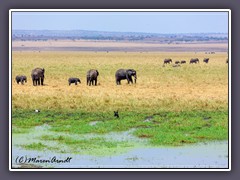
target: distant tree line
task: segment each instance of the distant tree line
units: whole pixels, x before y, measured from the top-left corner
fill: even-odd
[[[75,32],[62,32],[62,33],[58,31],[57,32],[53,31],[22,31],[18,30],[20,31],[14,31],[12,36],[12,40],[31,41],[36,41],[59,40],[65,39],[69,40],[73,40],[73,41],[82,39],[87,40],[102,40],[125,41],[145,41],[166,42],[170,43],[175,42],[182,42],[205,41],[222,41],[227,42],[228,38],[227,34],[203,34],[205,33],[199,34],[159,34],[137,33],[120,33],[94,32],[96,31],[91,32],[79,31],[79,33]]]

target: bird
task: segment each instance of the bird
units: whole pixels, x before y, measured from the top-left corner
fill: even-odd
[[[114,117],[119,118],[119,116],[118,111],[114,111]]]

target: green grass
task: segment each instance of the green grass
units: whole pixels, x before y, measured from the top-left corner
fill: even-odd
[[[47,147],[48,150],[54,150],[55,152],[64,153],[70,153],[68,152],[79,154],[79,153],[83,154],[94,155],[99,155],[101,156],[108,155],[125,152],[128,148],[132,148],[133,146],[134,145],[126,141],[117,141],[113,140],[109,141],[104,138],[100,137],[95,137],[87,138],[83,139],[69,136],[59,135],[44,135],[40,137],[41,142],[42,141],[51,142],[57,143],[58,145],[53,147],[49,145]]]
[[[164,116],[155,116],[152,122],[156,125],[151,128],[140,128],[136,130],[134,134],[139,137],[149,138],[152,144],[157,145],[179,145],[187,143],[194,143],[202,141],[213,140],[223,140],[228,138],[228,113],[223,111],[216,111],[212,112],[204,111],[196,111],[194,112],[181,112],[175,113],[177,112],[168,113]]]
[[[24,145],[21,146],[25,148],[25,149],[32,150],[43,150],[47,148],[48,147],[40,142],[39,143],[35,143]]]
[[[172,112],[161,112],[149,113],[146,117],[146,112],[141,114],[136,112],[120,112],[120,118],[114,118],[112,112],[104,113],[74,112],[67,112],[49,111],[37,113],[24,110],[14,110],[13,113],[12,126],[19,129],[29,127],[29,128],[45,124],[49,124],[52,132],[72,134],[86,134],[90,133],[99,134],[104,134],[112,132],[116,132],[127,131],[133,128],[135,129],[133,134],[137,137],[142,138],[147,138],[152,145],[179,145],[189,143],[193,143],[212,140],[223,140],[228,138],[228,111],[194,111]],[[116,147],[116,143],[107,142],[102,139],[80,140],[76,140],[70,139],[64,136],[58,136],[50,137],[46,136],[41,140],[52,141],[56,141],[59,143],[74,147],[80,144],[84,147],[89,148],[98,148],[103,145],[105,148]],[[98,121],[97,125],[89,125],[93,121]],[[152,117],[147,122],[146,118],[150,116]]]

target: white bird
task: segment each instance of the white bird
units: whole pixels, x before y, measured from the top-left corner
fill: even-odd
[[[37,109],[36,108],[35,112],[38,113],[41,111]]]

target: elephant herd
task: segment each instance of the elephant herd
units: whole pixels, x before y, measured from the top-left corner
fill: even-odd
[[[132,77],[134,77],[134,83],[136,83],[137,77],[137,75],[136,70],[132,69],[118,69],[115,74],[115,78],[116,82],[117,85],[121,85],[121,80],[127,80],[128,84],[131,83],[133,84],[133,80]],[[32,70],[31,75],[33,86],[42,85],[44,85],[44,79],[45,69],[43,68],[36,68]],[[89,69],[91,70],[87,71],[86,78],[87,85],[91,86],[92,85],[93,85],[97,86],[97,79],[99,75],[99,74],[98,70],[94,69]],[[27,82],[27,77],[24,75],[17,75],[15,79],[18,85],[20,81],[21,83],[22,84],[23,84]],[[76,85],[81,82],[79,78],[77,78],[72,77],[68,79],[68,82],[69,86],[73,83]],[[180,60],[182,61],[175,61],[175,65],[173,65],[173,67],[177,67],[181,65],[178,64],[186,64],[186,61],[184,60]],[[197,63],[199,63],[199,59],[197,58],[193,58],[191,59],[190,60],[190,64]],[[168,58],[169,59],[164,59],[164,64],[168,64],[172,63],[172,59]],[[203,61],[204,63],[208,63],[209,62],[209,58],[204,58]],[[228,59],[227,57],[226,63],[228,63]]]
[[[134,83],[136,83],[137,75],[136,71],[133,69],[118,69],[115,74],[116,83],[117,85],[121,85],[121,80],[127,80],[128,84],[130,83],[134,84],[133,83],[132,75],[134,78]],[[44,79],[45,69],[43,68],[36,68],[32,70],[31,75],[33,86],[42,85],[44,85]],[[97,78],[99,75],[99,74],[98,70],[94,69],[89,69],[91,70],[87,71],[86,77],[87,85],[89,85],[89,86],[93,85],[97,86]],[[25,82],[27,82],[27,77],[23,75],[20,75],[16,76],[16,82],[19,84],[20,81],[22,85]],[[69,86],[73,83],[76,85],[81,82],[79,78],[77,78],[72,77],[68,79],[68,82]]]
[[[199,59],[197,58],[193,58],[189,60],[191,61],[189,63],[191,64],[196,63],[194,64],[199,63]],[[186,64],[186,60],[180,60],[182,61],[177,60],[176,62],[175,60],[175,64]],[[164,64],[168,64],[172,63],[172,59],[168,58],[169,59],[164,59]],[[209,58],[204,58],[203,61],[204,63],[208,63],[209,62]]]

